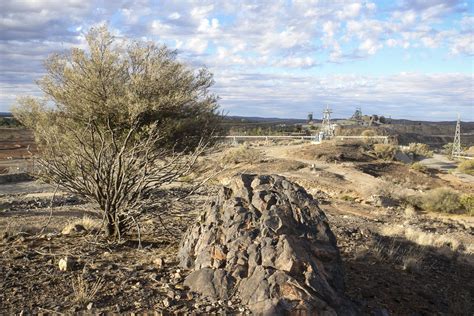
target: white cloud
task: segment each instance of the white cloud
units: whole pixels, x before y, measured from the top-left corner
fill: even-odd
[[[316,61],[313,58],[309,57],[290,57],[280,60],[273,65],[280,67],[301,68],[309,68],[313,67],[317,65]]]
[[[219,31],[219,20],[215,18],[210,19],[212,20],[206,19],[202,19],[199,26],[197,30],[199,32],[206,33],[210,35],[216,35]]]
[[[152,34],[157,35],[164,35],[168,33],[168,32],[171,28],[170,26],[164,23],[163,23],[159,20],[153,20],[151,24],[151,30]]]
[[[359,45],[359,50],[360,50],[370,55],[374,55],[377,51],[378,50],[384,46],[375,40],[370,38],[368,38]]]
[[[171,13],[168,17],[170,18],[168,19],[175,20],[176,20],[180,18],[181,16],[178,12],[175,12]]]
[[[363,99],[366,90],[384,85],[384,80],[396,80],[391,77],[380,78],[291,76],[292,73],[315,73],[315,66],[328,67],[324,70],[342,69],[354,60],[362,60],[395,48],[405,48],[403,55],[414,59],[433,50],[445,54],[448,60],[457,59],[464,62],[466,57],[474,55],[473,32],[474,18],[461,0],[409,0],[395,2],[389,6],[378,6],[376,1],[360,0],[293,0],[227,1],[205,0],[201,1],[189,0],[160,2],[145,0],[119,0],[115,1],[83,0],[11,1],[3,0],[0,15],[0,50],[2,54],[0,87],[16,85],[11,91],[29,91],[30,85],[42,72],[41,62],[50,52],[69,48],[74,45],[84,46],[83,32],[102,21],[107,21],[123,35],[164,42],[172,48],[179,48],[181,58],[194,65],[208,65],[216,75],[216,80],[230,85],[222,89],[227,100],[245,100],[246,82],[257,84],[259,99],[268,106],[278,96],[287,103],[293,99],[300,103],[309,98],[323,97],[338,104],[349,103],[354,94]],[[267,78],[265,72],[284,72],[289,75],[274,77],[275,81],[259,80],[258,75]],[[0,107],[11,94],[2,92]],[[319,87],[325,94],[314,93],[315,86]],[[341,80],[355,80],[351,86]],[[301,88],[300,96],[295,98],[293,94]],[[340,99],[330,94],[342,92]],[[433,83],[432,88],[439,89],[438,84]],[[228,107],[235,104],[223,101]]]
[[[186,44],[186,48],[189,49],[194,52],[200,54],[204,52],[207,48],[208,44],[208,41],[204,39],[198,38],[197,37],[189,40]]]
[[[465,34],[463,35],[459,35],[452,39],[452,45],[450,50],[452,54],[456,55],[463,54],[474,56],[474,39],[473,34]]]
[[[355,18],[360,14],[362,6],[361,3],[353,3],[344,6],[343,10],[339,11],[337,14],[340,19]]]
[[[472,99],[474,99],[471,83],[473,79],[471,75],[455,74],[437,74],[403,73],[385,76],[338,75],[324,76],[313,76],[282,74],[233,73],[228,72],[217,75],[216,79],[219,84],[215,89],[222,98],[222,103],[225,109],[231,109],[235,115],[246,115],[250,111],[256,115],[269,116],[273,113],[279,113],[284,117],[304,117],[308,111],[321,112],[324,105],[329,104],[338,116],[350,116],[357,106],[363,106],[364,112],[400,118],[417,119],[428,118],[434,120],[444,120],[448,119],[447,113],[453,113],[460,112],[464,119],[474,121],[472,110]]]
[[[408,10],[410,11],[406,11],[401,14],[400,19],[404,26],[407,26],[412,25],[416,22],[417,14],[412,10]]]

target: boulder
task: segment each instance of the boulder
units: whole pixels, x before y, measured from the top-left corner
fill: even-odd
[[[394,160],[407,164],[409,164],[413,163],[414,159],[405,153],[401,151],[397,150],[394,156]]]
[[[181,267],[192,270],[184,282],[191,290],[214,299],[227,300],[237,296],[254,314],[273,315],[297,312],[313,314],[332,315],[340,314],[349,315],[356,314],[352,304],[344,295],[344,278],[340,255],[336,243],[336,239],[329,227],[326,216],[320,209],[317,202],[304,189],[280,176],[251,175],[243,174],[233,178],[229,186],[223,187],[215,199],[185,234],[180,246],[178,257]]]

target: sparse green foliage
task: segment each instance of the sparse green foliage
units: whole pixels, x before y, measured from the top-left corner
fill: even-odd
[[[460,202],[466,211],[470,216],[474,216],[474,195],[472,194],[463,194],[460,199]]]
[[[457,172],[458,170],[459,172],[471,175],[474,175],[474,160],[462,160],[464,161],[460,162],[457,168]]]
[[[413,163],[410,167],[412,169],[420,172],[424,172],[423,173],[427,171],[427,167],[424,165],[418,162]]]
[[[11,128],[20,127],[21,125],[19,121],[14,118],[7,117],[9,118],[0,117],[0,127],[7,127]]]
[[[421,143],[410,143],[408,147],[409,148],[405,150],[405,153],[413,155],[415,159],[418,158],[428,157],[432,157],[433,153],[430,149],[428,145]]]
[[[455,213],[462,212],[463,206],[460,200],[460,196],[458,192],[452,189],[448,188],[437,188],[427,192],[423,198],[423,202],[422,206],[425,210],[430,211],[448,213]]]
[[[386,160],[393,160],[395,154],[397,150],[397,147],[393,145],[389,144],[375,144],[374,147],[374,151],[376,156],[381,159]]]
[[[210,141],[218,119],[217,111],[217,98],[208,91],[213,82],[212,75],[205,69],[195,71],[176,59],[176,52],[152,43],[136,42],[123,39],[118,40],[104,27],[92,28],[87,35],[88,51],[75,48],[68,53],[52,55],[46,62],[46,75],[38,82],[45,95],[44,99],[22,98],[14,111],[15,117],[28,128],[33,130],[39,153],[39,176],[47,181],[59,184],[64,188],[97,203],[107,219],[107,234],[116,239],[136,225],[138,218],[151,206],[145,202],[154,190],[183,176],[189,171],[203,149],[203,143]]]
[[[453,143],[448,143],[444,145],[443,144],[443,148],[442,152],[447,155],[451,155],[452,153],[453,147]]]

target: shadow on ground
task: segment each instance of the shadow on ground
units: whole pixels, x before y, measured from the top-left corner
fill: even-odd
[[[346,272],[346,278],[347,294],[359,304],[364,314],[370,314],[377,310],[386,309],[390,314],[399,315],[431,315],[439,313],[453,315],[472,315],[474,311],[472,300],[474,296],[474,267],[462,261],[454,251],[445,251],[442,255],[437,249],[430,247],[423,247],[401,238],[386,237],[375,235],[373,244],[368,251],[356,254],[353,258],[343,254]]]

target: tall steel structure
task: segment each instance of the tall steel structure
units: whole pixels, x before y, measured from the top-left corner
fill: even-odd
[[[460,116],[458,113],[458,116],[455,133],[453,144],[452,152],[452,156],[457,156],[461,155],[462,151],[461,150],[461,145],[460,134],[461,134],[460,130],[461,126],[460,121]]]
[[[323,111],[323,115],[322,128],[321,128],[324,133],[325,137],[330,137],[334,136],[334,132],[333,127],[330,120],[331,116],[332,110],[327,106],[325,110]]]
[[[351,118],[352,119],[357,121],[361,121],[362,119],[362,112],[361,107],[357,107],[355,111],[355,112]]]

